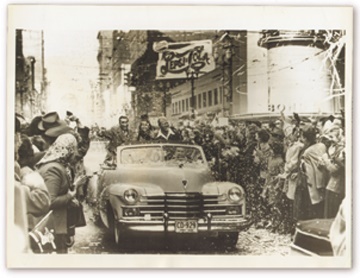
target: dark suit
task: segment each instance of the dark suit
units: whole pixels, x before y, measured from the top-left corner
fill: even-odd
[[[100,137],[104,137],[109,140],[109,142],[106,148],[108,152],[105,161],[109,162],[114,161],[116,161],[116,155],[117,147],[123,145],[129,144],[134,140],[134,136],[133,132],[130,131],[126,132],[119,127],[121,126],[115,126],[108,130],[99,132],[98,134]]]

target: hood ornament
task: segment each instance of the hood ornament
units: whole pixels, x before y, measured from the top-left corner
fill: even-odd
[[[185,179],[183,181],[182,179],[182,183],[184,187],[184,189],[186,189],[188,181]]]

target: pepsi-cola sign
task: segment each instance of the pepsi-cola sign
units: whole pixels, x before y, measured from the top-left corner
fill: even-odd
[[[195,41],[175,43],[170,43],[163,41],[154,43],[153,48],[159,55],[157,66],[156,79],[183,79],[192,76],[200,76],[215,69],[215,65],[212,53],[212,44],[211,40],[203,40],[201,41]]]

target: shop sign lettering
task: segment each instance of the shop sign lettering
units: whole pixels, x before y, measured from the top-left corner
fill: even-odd
[[[169,43],[168,48],[159,52],[159,57],[157,67],[157,79],[165,79],[188,78],[193,75],[197,77],[207,72],[214,70],[215,66],[212,54],[212,50],[211,41],[192,41],[194,42],[174,43]]]

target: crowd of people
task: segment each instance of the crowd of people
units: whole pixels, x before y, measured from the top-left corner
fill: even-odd
[[[267,228],[280,233],[292,233],[298,220],[321,218],[334,218],[345,195],[345,154],[344,121],[342,117],[331,116],[323,118],[310,119],[294,114],[290,117],[282,114],[274,121],[257,121],[253,120],[234,122],[221,126],[199,121],[173,127],[165,117],[160,117],[157,122],[158,126],[153,126],[147,115],[141,116],[137,130],[130,130],[127,116],[120,116],[118,124],[108,130],[97,126],[90,129],[82,125],[79,119],[69,112],[63,121],[55,111],[34,118],[29,125],[21,125],[20,115],[15,116],[15,165],[16,197],[21,196],[26,201],[16,203],[15,219],[19,226],[31,231],[39,220],[50,212],[56,220],[54,241],[57,253],[66,253],[68,247],[72,245],[76,227],[84,225],[81,207],[81,203],[86,193],[86,183],[89,177],[84,166],[83,159],[89,148],[91,139],[100,138],[107,141],[107,152],[104,163],[111,166],[116,164],[116,148],[121,145],[139,143],[162,143],[166,142],[201,145],[216,180],[233,182],[242,186],[246,192],[248,212],[257,228]],[[27,220],[20,216],[19,203],[26,204]],[[77,123],[73,129],[69,123]]]
[[[81,203],[84,193],[83,189],[88,179],[83,162],[83,158],[86,154],[90,144],[89,135],[89,128],[82,125],[79,119],[69,112],[63,121],[55,111],[44,115],[35,117],[30,124],[25,124],[21,115],[15,115],[15,224],[19,233],[19,251],[40,253],[41,252],[55,252],[60,254],[67,253],[68,249],[74,242],[75,228],[86,225]],[[75,128],[69,127],[71,122],[77,123]]]

